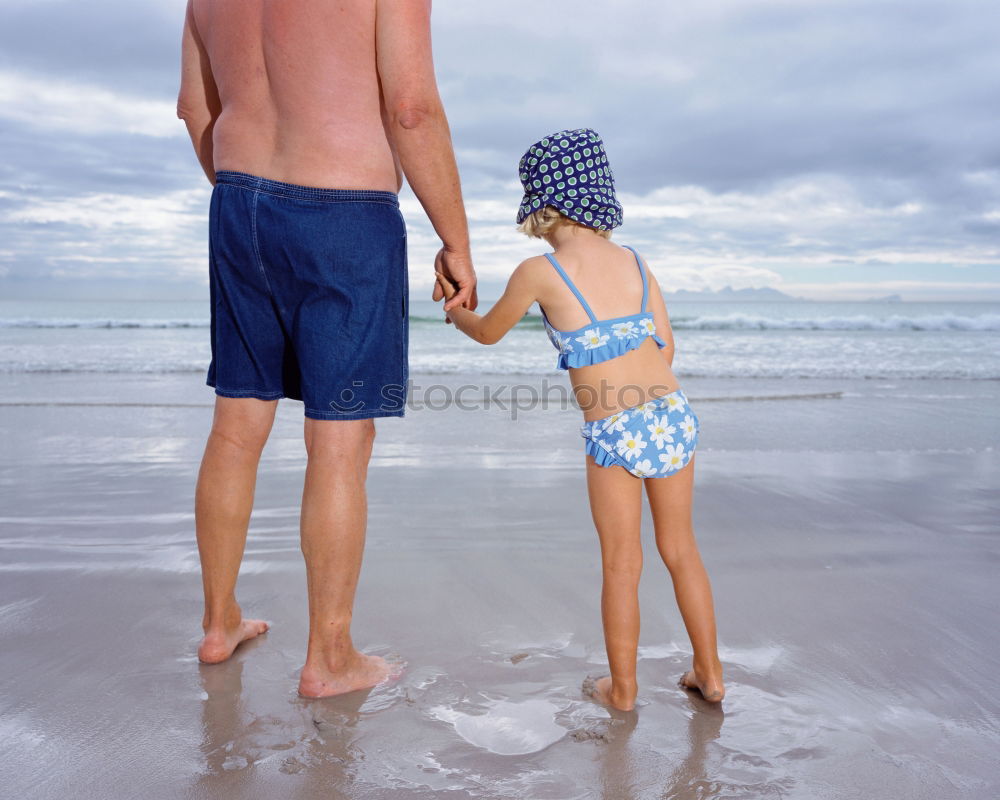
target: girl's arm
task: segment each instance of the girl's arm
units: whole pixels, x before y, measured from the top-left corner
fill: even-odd
[[[646,264],[647,275],[649,283],[649,309],[653,314],[657,334],[667,345],[660,350],[668,365],[672,367],[675,348],[673,335],[665,303],[658,283]]]
[[[481,315],[461,306],[447,310],[447,317],[461,331],[471,338],[483,344],[495,344],[512,328],[520,321],[537,298],[538,293],[536,263],[536,257],[525,261],[514,271],[501,298],[496,302],[487,314]],[[452,283],[439,272],[437,278],[447,301],[454,295],[456,291]]]

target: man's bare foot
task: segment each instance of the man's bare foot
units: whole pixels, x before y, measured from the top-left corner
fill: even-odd
[[[301,673],[298,692],[302,697],[316,698],[327,697],[370,688],[399,677],[402,671],[402,666],[391,664],[381,657],[355,652],[353,657],[345,667],[333,671],[321,665],[306,664]]]
[[[202,663],[211,664],[223,662],[228,659],[242,642],[252,639],[266,632],[269,628],[269,624],[263,620],[247,619],[242,619],[236,626],[228,629],[207,630],[198,650],[198,658]]]
[[[722,679],[721,663],[717,671],[703,673],[696,667],[684,673],[678,681],[679,686],[687,690],[698,690],[705,700],[714,703],[720,703],[725,695],[725,689]]]
[[[611,675],[594,679],[591,675],[584,679],[582,686],[583,693],[600,704],[607,705],[622,711],[632,711],[634,707],[634,696],[630,699],[623,696],[618,696],[614,690]]]

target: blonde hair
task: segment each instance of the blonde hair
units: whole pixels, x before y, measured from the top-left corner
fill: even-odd
[[[564,225],[576,226],[592,230],[600,236],[607,239],[611,237],[611,230],[607,230],[590,227],[576,221],[559,212],[556,208],[550,205],[546,205],[527,216],[517,227],[518,231],[530,237],[543,238],[557,228]]]

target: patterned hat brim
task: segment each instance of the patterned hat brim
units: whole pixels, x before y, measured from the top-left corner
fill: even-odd
[[[621,226],[624,214],[615,194],[614,179],[601,138],[592,128],[559,131],[544,138],[529,147],[519,161],[519,176],[525,192],[516,216],[517,224],[521,223],[531,214],[550,205],[567,217],[585,226],[606,230]]]

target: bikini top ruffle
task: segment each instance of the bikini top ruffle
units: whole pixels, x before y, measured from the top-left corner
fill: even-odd
[[[572,331],[561,331],[552,326],[542,308],[543,322],[550,340],[559,352],[556,368],[565,369],[597,364],[625,354],[638,348],[646,338],[652,338],[661,349],[666,346],[665,341],[657,335],[652,313],[647,311],[648,287],[647,273],[637,253],[633,248],[626,246],[634,255],[643,281],[643,294],[641,311],[635,314],[599,321],[582,295],[553,255],[546,253],[546,257],[578,299],[591,321],[588,325]]]

